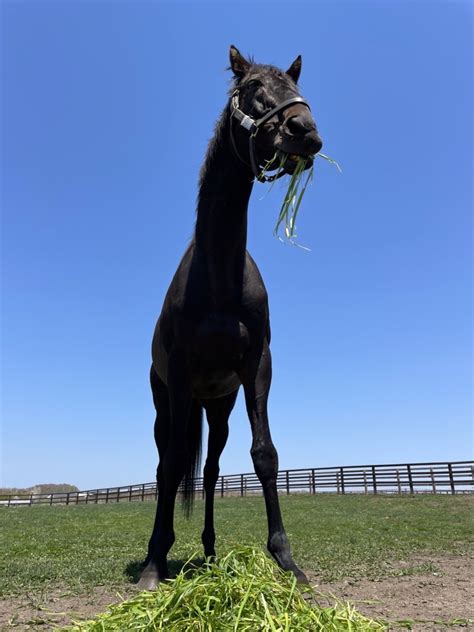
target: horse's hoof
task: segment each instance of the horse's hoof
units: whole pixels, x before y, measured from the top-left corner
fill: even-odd
[[[309,584],[309,581],[305,574],[298,568],[296,567],[294,571],[293,571],[296,578],[298,584]]]
[[[272,549],[272,543],[269,543],[268,548],[269,552],[282,570],[292,572],[299,584],[310,584],[306,576],[296,565],[292,557],[288,546],[279,550]]]
[[[159,584],[165,577],[160,575],[160,573],[156,565],[152,562],[146,566],[142,572],[139,580],[137,584],[137,589],[142,590],[152,591],[157,588]]]
[[[158,586],[160,582],[159,578],[154,574],[147,574],[143,573],[139,580],[137,584],[137,588],[142,591],[154,591]]]

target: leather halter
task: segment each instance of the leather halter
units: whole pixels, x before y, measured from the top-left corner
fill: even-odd
[[[256,179],[261,182],[271,182],[285,174],[284,170],[280,169],[274,176],[266,176],[259,167],[256,153],[255,138],[261,126],[271,118],[293,104],[298,103],[302,104],[311,109],[308,103],[300,96],[289,98],[273,108],[257,121],[244,113],[239,107],[239,91],[238,89],[233,92],[231,99],[231,114],[230,135],[233,148],[237,156],[241,161],[250,166]],[[249,134],[249,152],[250,164],[241,157],[236,145],[232,128],[232,118],[235,118],[238,122]]]

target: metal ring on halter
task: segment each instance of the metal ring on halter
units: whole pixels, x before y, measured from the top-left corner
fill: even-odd
[[[239,90],[237,89],[232,93],[231,100],[231,116],[230,133],[231,141],[234,151],[239,159],[250,167],[256,179],[262,182],[271,182],[285,174],[281,169],[277,174],[270,176],[265,176],[259,168],[256,152],[255,137],[261,126],[269,119],[289,106],[296,103],[301,103],[310,109],[309,104],[301,97],[293,97],[284,101],[280,104],[273,108],[257,121],[239,109]],[[249,154],[250,164],[241,156],[237,148],[234,137],[232,127],[232,118],[236,118],[240,126],[249,132]]]

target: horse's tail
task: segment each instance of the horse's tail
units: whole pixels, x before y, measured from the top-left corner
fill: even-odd
[[[201,459],[202,427],[203,408],[197,399],[192,400],[191,410],[187,427],[187,450],[188,454],[186,468],[182,484],[182,507],[186,517],[189,518],[193,509],[195,490],[195,480],[198,476],[200,472]]]

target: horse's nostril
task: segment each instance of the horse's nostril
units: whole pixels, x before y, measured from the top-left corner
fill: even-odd
[[[298,136],[302,136],[311,131],[315,130],[315,126],[312,120],[308,116],[302,115],[297,116],[293,116],[286,120],[286,124],[288,131],[293,135]]]
[[[314,152],[315,154],[319,152],[322,148],[323,144],[322,140],[318,134],[316,132],[316,136],[314,140],[314,148],[315,146]]]

